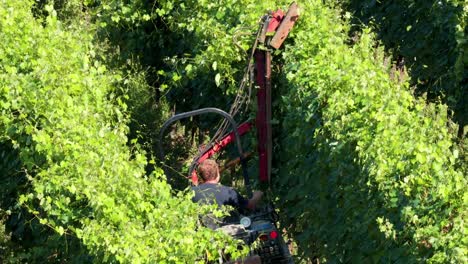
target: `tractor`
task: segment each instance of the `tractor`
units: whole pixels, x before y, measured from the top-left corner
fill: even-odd
[[[280,48],[299,16],[298,8],[296,3],[292,3],[286,13],[281,10],[266,13],[260,20],[259,26],[248,63],[245,75],[241,82],[239,91],[229,113],[217,108],[204,108],[188,112],[176,114],[164,123],[159,134],[159,157],[162,162],[165,156],[162,144],[166,130],[173,124],[179,120],[207,114],[216,114],[224,117],[219,128],[208,144],[204,146],[194,158],[190,166],[187,178],[192,185],[198,185],[197,165],[218,153],[231,143],[235,143],[238,157],[227,164],[231,166],[238,164],[242,166],[243,181],[247,194],[251,195],[250,179],[248,174],[247,161],[249,155],[245,153],[242,146],[241,137],[248,132],[255,126],[257,133],[258,163],[258,181],[270,185],[272,157],[271,101],[271,62],[273,49]],[[278,216],[271,202],[266,201],[265,206],[249,212],[243,212],[231,222],[222,224],[218,229],[242,241],[250,247],[250,256],[264,263],[294,263],[288,247],[283,238],[281,230],[277,228]],[[241,106],[246,101],[243,90],[252,86],[253,82],[257,87],[257,110],[255,122],[245,122],[238,126],[233,117]],[[220,263],[234,263],[226,260],[220,259]],[[230,126],[231,132],[227,131]]]

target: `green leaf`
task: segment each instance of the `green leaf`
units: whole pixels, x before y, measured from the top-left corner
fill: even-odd
[[[215,82],[216,86],[220,87],[218,86],[220,86],[221,76],[218,72],[215,77]]]

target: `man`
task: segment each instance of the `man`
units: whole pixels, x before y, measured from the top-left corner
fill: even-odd
[[[204,182],[197,186],[192,187],[195,193],[195,195],[192,200],[196,202],[212,204],[216,203],[218,206],[227,205],[234,207],[238,213],[246,209],[254,210],[264,194],[260,191],[255,191],[251,199],[246,199],[235,190],[233,188],[222,185],[219,183],[220,179],[219,167],[214,160],[208,159],[200,163],[198,168],[201,176]],[[231,218],[227,217],[221,220],[216,219],[214,216],[209,215],[202,218],[204,225],[210,228],[215,229],[219,228],[221,223],[229,223]],[[226,262],[230,264],[261,264],[261,258],[257,255],[252,256],[248,256],[242,259]],[[223,232],[230,233],[223,230]]]
[[[227,205],[234,207],[238,213],[243,211],[246,209],[254,210],[264,194],[260,191],[255,191],[251,199],[246,199],[235,190],[232,188],[219,184],[220,178],[219,168],[215,160],[207,159],[201,163],[198,168],[201,176],[204,182],[197,186],[192,187],[195,193],[195,195],[192,200],[196,202],[211,204],[217,203],[218,206]],[[223,220],[230,220],[227,218]]]

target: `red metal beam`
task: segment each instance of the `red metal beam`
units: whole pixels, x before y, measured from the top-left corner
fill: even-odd
[[[209,158],[226,147],[229,144],[235,140],[235,136],[234,132],[231,132],[213,145],[213,146],[206,151],[198,158],[197,163],[198,164]],[[245,134],[249,131],[250,131],[253,125],[251,122],[246,122],[238,126],[237,130],[239,134],[239,136],[241,136]],[[195,169],[192,173],[191,178],[193,184],[197,185],[198,181],[198,178]]]
[[[265,113],[266,125],[265,123],[266,129],[266,149],[267,169],[266,167],[267,173],[267,177],[259,180],[262,181],[270,181],[271,174],[272,160],[272,129],[271,125],[272,107],[271,70],[271,66],[272,56],[271,51],[267,50],[265,53],[265,71],[266,69],[265,77],[265,81],[266,87],[265,85],[266,106]]]
[[[294,1],[290,6],[286,15],[279,26],[277,30],[275,35],[273,37],[270,42],[270,46],[276,49],[278,49],[282,44],[288,35],[290,31],[293,27],[295,23],[299,16],[299,10],[297,5]]]
[[[269,180],[268,167],[268,163],[269,158],[268,151],[268,129],[267,110],[267,106],[269,103],[267,100],[267,82],[266,78],[267,70],[267,62],[266,64],[267,59],[266,52],[262,50],[257,50],[255,55],[256,67],[256,82],[258,86],[257,95],[257,110],[256,123],[258,144],[259,164],[259,177],[260,181],[265,182]]]
[[[273,13],[268,26],[267,29],[267,36],[268,34],[269,33],[274,33],[280,24],[284,17],[284,12],[280,9],[277,10],[277,11]]]
[[[257,50],[255,53],[256,75],[256,83],[259,88],[257,91],[257,114],[255,123],[257,130],[259,161],[259,181],[266,182],[270,180],[271,171],[272,149],[271,108],[271,52],[268,50]],[[281,10],[272,13],[270,18],[265,24],[262,35],[260,37],[260,43],[264,44],[265,38],[271,38],[266,44],[274,48],[278,49],[283,43],[299,16],[299,11],[296,3],[294,1],[290,6],[286,14]],[[234,140],[234,134],[232,132],[203,154],[197,161],[198,164],[202,162],[225,147],[228,144]],[[249,131],[252,125],[251,123],[245,123],[238,127],[239,134],[242,135]],[[195,169],[191,176],[193,184],[198,184],[198,179]]]

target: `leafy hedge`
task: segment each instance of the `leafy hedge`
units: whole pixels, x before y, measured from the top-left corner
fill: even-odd
[[[232,94],[245,64],[243,53],[251,43],[253,36],[233,38],[245,25],[249,34],[256,29],[256,21],[264,11],[289,2],[255,1],[187,1],[165,0],[150,6],[144,1],[56,1],[59,17],[67,18],[70,13],[84,19],[65,24],[58,20],[53,7],[44,5],[44,18],[34,19],[30,11],[32,1],[2,1],[0,6],[0,138],[3,144],[15,148],[27,182],[18,199],[44,231],[54,231],[56,237],[76,237],[87,247],[95,262],[168,262],[191,263],[202,260],[199,256],[206,253],[213,258],[226,241],[220,234],[196,228],[197,215],[207,209],[195,207],[184,192],[175,194],[157,167],[151,175],[145,176],[146,158],[140,146],[128,142],[129,118],[151,121],[143,99],[139,103],[138,96],[152,97],[152,88],[173,98],[178,110],[217,105],[226,109],[230,97],[215,98],[206,94]],[[278,143],[278,171],[275,182],[285,225],[297,241],[302,252],[311,257],[319,256],[330,262],[466,262],[467,254],[466,225],[463,221],[467,213],[465,167],[455,170],[461,152],[451,143],[445,106],[425,103],[412,97],[408,83],[390,79],[381,48],[373,48],[375,42],[367,30],[353,48],[347,45],[348,24],[342,22],[337,11],[330,9],[317,0],[299,4],[303,8],[299,22],[288,39],[290,43],[284,54],[283,83],[277,84],[282,93],[274,103],[281,123],[281,133],[274,134]],[[155,78],[139,73],[129,76],[113,70],[113,64],[126,63],[133,68],[133,56],[141,58],[141,62]],[[78,260],[78,254],[50,255],[50,250],[43,254],[58,261]],[[111,61],[100,53],[108,41],[119,48],[103,51],[123,60]],[[0,243],[9,239],[6,229],[0,233]],[[0,222],[4,220],[6,207],[1,209]],[[100,29],[83,31],[83,26]],[[145,78],[154,88],[141,83]],[[16,174],[11,174],[8,179],[13,181]],[[19,212],[17,207],[12,207],[14,214]]]
[[[29,182],[19,155],[19,150],[14,148],[10,142],[2,142],[0,145],[0,253],[0,263],[21,263],[28,262],[35,263],[44,262],[44,259],[55,260],[76,263],[90,262],[90,257],[86,248],[76,236],[64,235],[59,234],[49,227],[44,227],[32,213],[28,212],[26,208],[18,206],[18,200],[20,195],[31,192],[32,187]],[[67,250],[63,250],[64,245],[67,245]]]
[[[277,182],[286,224],[291,226],[300,247],[308,257],[320,256],[331,262],[381,263],[396,262],[467,263],[468,240],[466,235],[467,199],[467,181],[461,170],[455,170],[459,151],[452,143],[452,136],[448,131],[447,107],[443,105],[428,104],[412,97],[407,81],[390,78],[390,66],[385,66],[383,48],[374,48],[375,42],[368,30],[364,31],[359,41],[351,47],[347,45],[349,25],[340,21],[340,13],[325,6],[319,0],[302,3],[302,16],[295,30],[295,46],[287,48],[284,54],[286,75],[281,106],[282,118],[282,131],[278,138],[280,143],[279,172]]]
[[[353,13],[353,23],[359,26],[363,23],[370,26],[376,31],[379,38],[388,50],[392,50],[395,56],[399,56],[405,66],[409,69],[409,73],[412,79],[411,84],[415,86],[419,94],[427,93],[429,99],[433,101],[439,97],[455,112],[454,120],[460,124],[460,137],[463,132],[463,127],[468,124],[466,115],[468,102],[467,82],[468,78],[468,56],[467,52],[468,46],[467,8],[466,1],[456,0],[448,0],[416,1],[412,0],[396,1],[375,1],[371,0],[363,1],[348,0],[342,2],[346,10]]]
[[[236,46],[232,39],[235,31],[247,22],[252,22],[252,17],[259,17],[254,11],[263,12],[262,5],[256,5],[251,1],[224,1],[215,4],[208,1],[185,1],[173,0],[159,1],[150,4],[145,1],[100,1],[99,4],[89,3],[89,13],[99,27],[99,37],[119,47],[119,57],[124,60],[138,58],[141,64],[148,69],[152,76],[148,76],[148,82],[155,87],[158,95],[167,95],[169,101],[181,111],[196,109],[208,102],[226,107],[227,101],[223,96],[206,100],[206,94],[221,94],[227,91],[233,92],[237,86],[237,81],[243,72],[245,61],[244,52]],[[244,36],[238,42],[247,49],[250,43]],[[244,12],[242,8],[246,3],[252,9],[248,12]]]
[[[127,147],[128,119],[124,98],[117,96],[123,92],[113,85],[122,80],[121,76],[107,68],[95,56],[95,48],[92,43],[93,31],[86,31],[78,24],[69,23],[66,27],[58,19],[51,5],[44,6],[49,16],[36,20],[31,13],[32,1],[1,1],[0,6],[0,111],[0,140],[18,150],[23,169],[31,187],[23,192],[19,197],[18,203],[29,211],[45,230],[53,229],[59,235],[76,236],[85,244],[96,261],[193,263],[206,253],[213,258],[228,242],[227,251],[235,251],[231,243],[221,234],[197,227],[198,214],[207,210],[190,202],[189,193],[174,194],[158,168],[148,177],[144,173],[147,160],[136,144],[132,146],[133,152]]]

